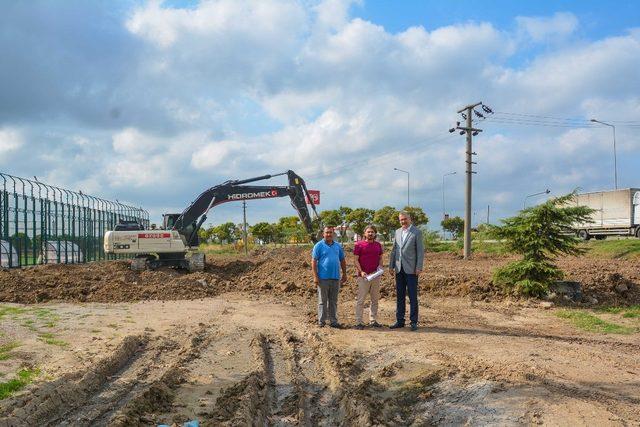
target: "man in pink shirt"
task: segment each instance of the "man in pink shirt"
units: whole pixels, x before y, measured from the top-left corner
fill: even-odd
[[[364,329],[363,316],[363,312],[364,300],[369,293],[371,300],[370,313],[370,326],[377,327],[381,326],[377,321],[378,302],[380,293],[380,276],[367,280],[367,276],[377,271],[381,266],[383,250],[382,245],[376,241],[377,230],[375,226],[370,225],[365,228],[364,234],[365,240],[357,242],[354,247],[355,265],[358,275],[356,282],[358,286],[356,309],[356,329]]]

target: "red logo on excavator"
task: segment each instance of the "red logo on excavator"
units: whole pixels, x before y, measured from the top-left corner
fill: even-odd
[[[172,234],[168,233],[138,233],[138,237],[139,239],[148,238],[170,238]]]

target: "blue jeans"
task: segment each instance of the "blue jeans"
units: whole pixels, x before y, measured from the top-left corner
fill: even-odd
[[[407,292],[408,293],[410,304],[410,323],[418,323],[418,277],[414,274],[407,274],[401,269],[400,273],[396,273],[396,284],[397,298],[396,319],[398,324],[405,325],[406,299]]]

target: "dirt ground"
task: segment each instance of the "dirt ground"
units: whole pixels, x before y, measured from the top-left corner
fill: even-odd
[[[40,375],[23,392],[0,401],[0,425],[169,425],[197,419],[203,425],[487,425],[640,425],[640,334],[616,335],[583,332],[555,315],[556,308],[542,309],[539,302],[508,298],[490,284],[491,268],[507,260],[500,258],[481,258],[470,264],[453,256],[428,254],[426,275],[421,280],[421,328],[416,332],[371,327],[364,330],[319,328],[314,323],[316,305],[314,290],[309,282],[307,250],[284,249],[255,254],[248,260],[215,258],[203,273],[185,274],[171,270],[137,273],[128,271],[125,261],[74,266],[53,266],[0,272],[0,344],[19,343],[6,360],[0,360],[0,383],[21,368],[37,367]],[[604,302],[636,304],[640,272],[630,261],[561,260],[571,280],[581,280],[586,296]],[[346,284],[340,293],[339,320],[349,327],[354,324],[354,285]],[[393,323],[396,299],[387,276],[380,308],[381,322]],[[640,326],[638,319],[628,319],[629,325]]]

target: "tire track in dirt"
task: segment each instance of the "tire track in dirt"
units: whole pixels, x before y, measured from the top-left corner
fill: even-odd
[[[143,413],[152,412],[170,403],[173,397],[170,389],[181,381],[181,365],[193,357],[198,357],[196,348],[206,336],[206,328],[202,327],[193,335],[187,335],[189,344],[185,346],[165,337],[150,337],[146,335],[126,336],[112,353],[85,370],[63,376],[57,380],[43,383],[32,388],[30,392],[2,402],[0,409],[0,425],[22,426],[33,425],[45,426],[50,425],[94,426],[109,425],[139,425],[148,421],[144,419]]]
[[[243,379],[224,390],[204,425],[269,425],[273,426],[314,425],[371,425],[370,406],[364,398],[368,385],[366,380],[363,387],[358,378],[359,370],[341,360],[353,360],[342,355],[316,334],[307,334],[304,339],[282,329],[277,335],[269,336],[258,333],[252,342],[255,364],[254,369]]]
[[[143,388],[118,410],[111,413],[106,425],[113,426],[145,425],[150,423],[157,424],[148,414],[154,414],[161,410],[169,408],[175,396],[174,390],[184,381],[184,375],[187,365],[199,357],[201,350],[210,344],[213,339],[210,325],[201,324],[199,330],[190,338],[188,346],[181,348],[177,355],[176,359],[157,380],[152,382]]]
[[[216,407],[205,419],[204,425],[236,426],[241,425],[266,425],[272,404],[273,391],[268,389],[273,386],[273,374],[270,359],[267,338],[260,332],[251,342],[254,360],[254,368],[244,379],[223,390],[221,394],[216,401]]]
[[[104,358],[94,366],[82,371],[65,375],[55,381],[44,383],[35,387],[28,393],[3,401],[0,410],[0,424],[4,423],[10,425],[48,425],[52,423],[62,421],[66,413],[82,407],[87,402],[87,396],[95,395],[101,391],[112,376],[116,375],[136,360],[149,341],[148,337],[137,335],[125,337],[112,354]]]

